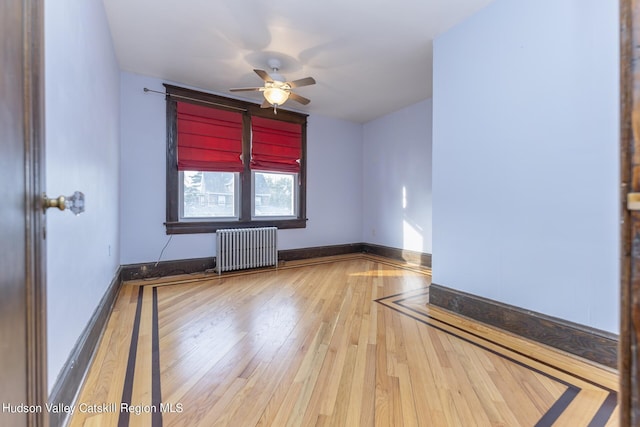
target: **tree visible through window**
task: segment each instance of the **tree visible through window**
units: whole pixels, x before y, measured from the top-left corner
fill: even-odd
[[[295,216],[296,200],[295,182],[296,174],[254,172],[254,185],[255,189],[254,194],[255,199],[254,208],[254,217],[265,216],[284,217]]]
[[[183,171],[183,218],[206,218],[210,217],[219,218],[237,218],[235,184],[237,178],[235,173],[221,172]]]

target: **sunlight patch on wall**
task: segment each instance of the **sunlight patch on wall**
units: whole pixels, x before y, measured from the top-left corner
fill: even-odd
[[[423,248],[423,231],[421,227],[411,221],[407,213],[407,190],[406,186],[402,186],[402,207],[404,212],[403,229],[403,249],[404,249],[422,252]]]
[[[422,234],[420,230],[413,226],[405,219],[403,222],[403,249],[405,249],[422,252],[423,248],[423,238]]]

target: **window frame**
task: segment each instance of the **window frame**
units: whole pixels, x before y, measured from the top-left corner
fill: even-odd
[[[276,116],[272,109],[263,109],[257,104],[202,92],[165,84],[166,92],[166,220],[165,225],[167,234],[180,234],[213,233],[218,229],[271,226],[281,229],[306,228],[306,162],[307,151],[306,146],[307,114],[278,109]],[[180,220],[180,206],[181,200],[179,174],[177,167],[177,101],[236,111],[243,111],[243,158],[244,168],[239,177],[239,218],[234,220],[196,219]],[[297,189],[298,201],[296,218],[261,217],[252,218],[253,209],[252,172],[250,165],[251,116],[261,117],[300,124],[302,133],[301,140],[301,155]]]

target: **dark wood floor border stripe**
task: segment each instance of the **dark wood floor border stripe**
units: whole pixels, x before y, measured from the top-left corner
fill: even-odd
[[[138,296],[136,310],[132,332],[127,365],[121,403],[125,403],[131,405],[135,367],[137,355],[137,350],[140,326],[144,287],[140,287],[138,291]],[[121,410],[119,414],[118,423],[118,427],[128,427],[130,419],[130,412]]]
[[[478,347],[518,365],[551,379],[567,387],[563,394],[543,416],[536,425],[541,427],[553,424],[580,392],[581,388],[568,382],[481,344],[431,323],[415,315],[406,312],[390,304],[395,305],[416,314],[438,322],[509,351],[575,378],[579,379],[609,392],[608,396],[602,404],[589,425],[596,427],[607,423],[616,406],[617,396],[616,392],[602,385],[539,360],[469,331],[436,318],[406,305],[405,301],[430,294],[428,289],[416,295],[412,294],[417,290],[407,291],[379,298],[374,301],[403,315]],[[159,405],[161,398],[159,358],[158,301],[156,285],[150,284],[153,290],[152,333],[152,402],[158,408],[159,422],[152,418],[153,427],[163,426]],[[143,288],[148,285],[142,285],[139,289],[134,325],[122,401],[125,402],[125,392],[129,389],[128,400],[130,404],[137,349],[137,338],[139,334]],[[129,422],[128,416],[125,424],[121,424],[122,412],[117,426],[122,427],[128,426]],[[299,264],[288,268],[302,267],[310,264]],[[400,265],[390,264],[395,267],[402,268]],[[400,299],[389,302],[396,297]],[[329,260],[333,262],[340,260]]]
[[[455,337],[469,344],[473,345],[515,364],[559,383],[567,387],[563,394],[540,419],[544,419],[549,412],[553,410],[553,414],[558,411],[560,411],[554,420],[566,409],[573,399],[582,389],[562,379],[556,377],[499,352],[467,338],[456,334],[448,330],[428,322],[414,315],[405,312],[380,300],[376,300],[376,302],[403,315],[413,319],[429,327],[431,327],[444,333]],[[543,426],[548,424],[535,424]],[[571,399],[567,398],[572,395]]]
[[[403,261],[395,260],[380,256],[371,254],[363,253],[362,256],[363,258],[373,262],[379,263],[384,265],[409,271],[424,275],[430,276],[431,271],[430,267],[425,267],[409,264]]]
[[[423,324],[455,337],[467,343],[480,348],[486,351],[498,356],[515,364],[530,370],[536,373],[549,378],[568,387],[580,388],[562,379],[540,370],[521,361],[515,359],[494,349],[488,347],[480,343],[429,322],[422,318],[406,312],[385,302],[376,300],[380,304],[395,311],[411,318]],[[570,373],[561,370],[547,363],[542,362],[493,341],[477,335],[443,321],[440,321],[428,315],[423,315],[431,320],[437,320],[441,323],[458,330],[460,330],[474,337],[490,343],[532,360],[542,363],[556,370],[570,375],[577,378],[578,377]],[[422,315],[421,313],[401,305],[397,304],[399,306],[416,313]]]
[[[432,255],[428,253],[424,253],[416,251],[391,247],[369,243],[362,243],[362,252],[397,260],[402,262],[406,262],[430,268],[432,267]]]
[[[543,416],[535,425],[535,427],[551,427],[555,422],[562,414],[573,400],[574,400],[578,393],[576,389],[568,388],[562,395]]]
[[[369,254],[384,257],[402,262],[407,262],[429,268],[431,267],[431,254],[379,245],[367,243],[351,243],[347,244],[280,250],[278,252],[278,261],[290,261],[352,254]],[[216,263],[216,257],[205,257],[199,258],[130,264],[121,266],[122,281],[155,279],[173,275],[201,273],[214,270]]]
[[[409,299],[417,297],[417,296],[410,297],[393,302],[403,308],[460,331],[475,338],[479,339],[528,359],[546,366],[552,369],[563,373],[602,389],[608,392],[612,392],[613,390],[589,379],[563,369],[527,354],[511,348],[508,346],[494,341],[479,334],[477,334],[461,327],[457,326],[433,316],[422,312],[412,307],[406,305],[404,302]],[[452,335],[460,337],[455,334]]]
[[[617,404],[617,392],[603,385],[589,379],[555,366],[551,364],[510,348],[509,347],[447,322],[403,304],[406,300],[427,295],[428,291],[422,294],[414,295],[394,301],[392,303],[419,315],[438,322],[504,349],[546,366],[552,369],[587,383],[608,392],[608,396],[603,402],[589,425],[594,427],[606,425],[614,410]],[[568,386],[577,387],[569,383],[523,363],[517,361],[507,356],[454,333],[434,325],[389,305],[386,301],[403,295],[401,293],[380,298],[375,301],[398,312],[451,335],[491,352],[563,384]]]
[[[532,356],[511,348],[506,345],[496,342],[479,334],[477,334],[461,327],[457,326],[426,313],[404,304],[407,300],[428,294],[428,292],[422,295],[415,295],[392,302],[405,309],[435,321],[484,341],[518,355],[548,367],[554,370],[575,378],[610,393],[616,394],[616,391],[599,383],[556,366],[552,364],[536,358]]]
[[[152,290],[152,359],[152,407],[156,409],[152,414],[152,427],[162,427],[163,423],[162,414],[162,408],[160,362],[159,338],[158,317],[158,302],[157,287],[154,286]]]
[[[419,265],[423,267],[431,268],[431,264],[432,254],[375,244],[369,243],[353,243],[351,244],[336,245],[284,250],[278,251],[279,259],[284,261],[299,260],[320,257],[342,255],[356,253],[370,254]]]
[[[84,381],[100,342],[122,285],[122,270],[119,268],[97,306],[91,318],[75,344],[53,387],[48,401],[55,406],[64,405],[72,405],[75,401]],[[64,411],[57,413],[49,412],[49,426],[54,427],[60,427],[67,423],[68,414]]]
[[[386,261],[382,259],[375,258],[366,254],[353,254],[354,257],[339,259],[320,259],[316,260],[312,259],[307,262],[291,265],[286,264],[278,266],[277,269],[272,267],[225,272],[220,275],[214,274],[199,277],[179,279],[174,281],[170,281],[158,283],[155,282],[134,284],[140,286],[154,286],[158,287],[182,285],[182,284],[203,282],[211,280],[225,279],[235,277],[254,274],[264,273],[269,271],[274,272],[278,270],[292,269],[341,262],[347,262],[358,258],[367,260],[396,268],[421,274],[428,275],[428,273],[413,266],[392,261]],[[151,279],[133,279],[136,280],[153,280]]]
[[[616,335],[589,327],[503,303],[436,284],[431,284],[430,289],[429,303],[447,310],[535,341],[570,353],[612,368],[617,368],[617,351],[618,341]]]
[[[611,391],[605,400],[602,404],[590,423],[587,427],[604,427],[607,423],[611,417],[617,405],[617,392]]]
[[[320,258],[316,259],[310,258],[307,262],[290,265],[285,264],[278,266],[278,269],[283,269],[298,268],[340,262],[348,262],[354,259],[364,259],[373,262],[413,272],[424,275],[429,275],[427,271],[421,269],[415,265],[405,264],[404,262],[395,260],[385,260],[384,257],[378,258],[375,256],[365,253],[353,253],[353,257],[330,259],[324,259]],[[237,274],[251,274],[255,272],[252,270],[242,270],[244,271],[229,272],[228,275]],[[226,276],[223,272],[222,277]]]
[[[394,294],[378,298],[373,301],[377,302],[382,302],[391,299],[401,297],[408,299],[428,295],[428,288],[423,288],[421,289],[417,289],[408,291],[404,291],[399,293]],[[411,295],[413,296],[406,297],[407,293],[411,293],[416,291],[416,295]]]
[[[212,273],[207,276],[207,272],[191,272],[185,274],[206,274],[203,276],[199,276],[191,278],[181,278],[174,281],[158,282],[153,281],[161,278],[159,277],[142,278],[130,280],[135,281],[149,281],[149,283],[132,283],[138,286],[154,286],[158,287],[179,285],[187,283],[193,283],[212,280],[223,279],[240,276],[263,273],[265,272],[296,268],[317,265],[321,265],[336,262],[343,262],[350,261],[354,258],[347,258],[343,259],[331,259],[306,262],[302,264],[287,265],[286,263],[277,267],[270,267],[239,270],[224,272],[222,274]],[[353,254],[362,257],[365,255],[359,254]]]

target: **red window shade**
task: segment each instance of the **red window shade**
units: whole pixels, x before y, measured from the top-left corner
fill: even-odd
[[[302,136],[302,126],[298,124],[257,117],[252,117],[252,148],[251,169],[285,172],[299,172],[300,168],[299,158],[301,158]]]
[[[187,103],[177,102],[177,122],[178,170],[235,172],[244,170],[241,157],[242,151],[242,113],[229,111]]]

